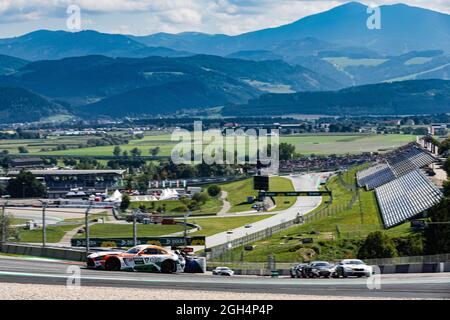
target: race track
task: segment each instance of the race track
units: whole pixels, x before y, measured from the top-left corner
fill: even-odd
[[[263,220],[253,223],[249,229],[244,226],[233,229],[231,234],[229,234],[225,231],[206,238],[206,243],[208,247],[218,246],[242,237],[253,234],[294,219],[298,216],[303,216],[320,206],[322,199],[321,197],[297,197],[296,203],[288,209],[278,212],[273,216]],[[321,174],[307,174],[305,175],[293,175],[288,177],[291,181],[296,191],[318,191],[318,184]],[[239,214],[234,215],[239,217]]]
[[[269,294],[281,294],[299,296],[330,297],[334,298],[349,297],[373,299],[380,298],[403,299],[450,299],[450,274],[446,273],[424,274],[408,274],[386,275],[381,276],[381,289],[369,290],[365,279],[293,279],[286,277],[275,278],[242,276],[226,277],[214,276],[207,274],[175,274],[171,275],[121,272],[111,272],[90,270],[84,269],[83,265],[79,263],[67,262],[33,258],[23,258],[4,256],[0,256],[0,283],[15,283],[37,285],[66,285],[68,276],[68,266],[81,266],[81,287],[129,288],[131,294],[134,289],[145,290],[166,289],[170,290],[195,291],[224,292],[251,293],[256,300],[259,295]],[[45,295],[40,298],[45,299]]]

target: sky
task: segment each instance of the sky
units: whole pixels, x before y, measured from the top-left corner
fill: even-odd
[[[16,36],[40,29],[57,30],[68,30],[67,21],[70,15],[66,12],[70,5],[75,5],[80,8],[81,30],[96,30],[102,32],[141,35],[146,35],[161,32],[177,33],[190,31],[214,34],[223,34],[234,35],[256,30],[288,24],[306,16],[327,10],[350,1],[341,0],[191,0],[0,0],[0,38]],[[365,4],[374,3],[380,5],[400,2],[450,14],[450,0],[361,0]]]

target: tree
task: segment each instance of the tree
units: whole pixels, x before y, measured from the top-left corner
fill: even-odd
[[[116,156],[120,156],[120,155],[122,151],[120,147],[119,146],[115,146],[113,150],[113,155]]]
[[[123,194],[122,196],[122,200],[120,205],[120,209],[123,211],[127,210],[129,208],[130,204],[131,203],[130,198],[128,194]]]
[[[23,146],[19,146],[18,149],[19,153],[23,154],[28,153],[28,152],[27,148]]]
[[[209,196],[214,197],[218,196],[221,192],[221,190],[220,186],[216,185],[212,185],[207,188],[207,193],[208,191]]]
[[[132,156],[135,157],[140,157],[142,152],[141,151],[139,148],[136,147],[134,148],[130,151]]]
[[[156,147],[151,149],[150,148],[150,153],[152,156],[156,156],[160,151],[160,147]]]
[[[289,160],[293,158],[295,153],[295,146],[291,144],[285,143],[281,143],[279,146],[279,159],[282,160]]]
[[[25,171],[21,171],[16,178],[10,179],[7,186],[7,191],[10,196],[14,198],[44,197],[45,195],[45,189],[42,183],[37,180],[31,172]]]
[[[202,193],[197,193],[193,195],[192,199],[198,203],[200,204],[204,204],[209,198],[208,194],[204,192],[200,192]]]
[[[444,198],[439,204],[435,206],[430,210],[428,214],[430,218],[430,223],[425,230],[424,234],[425,240],[425,252],[430,255],[437,254],[446,253],[450,252],[450,198]]]
[[[393,241],[388,235],[380,231],[376,231],[369,234],[363,244],[360,248],[358,252],[358,258],[362,259],[392,258],[398,255],[397,250]]]
[[[0,216],[0,239],[3,239],[3,232],[5,229],[6,233],[5,239],[13,238],[17,240],[18,240],[19,236],[17,229],[12,227],[12,216],[8,215],[6,215],[4,219]],[[5,228],[4,226],[5,223]]]
[[[443,187],[443,192],[445,197],[450,197],[450,180],[446,180],[445,182],[444,180]]]
[[[450,177],[450,156],[449,159],[448,157],[444,163],[443,168],[446,172],[449,177]]]

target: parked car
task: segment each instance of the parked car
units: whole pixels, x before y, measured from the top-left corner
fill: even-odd
[[[335,266],[325,261],[314,261],[309,264],[303,268],[303,275],[308,278],[311,277],[331,277],[332,275],[335,271]]]
[[[304,277],[303,274],[303,268],[308,265],[305,263],[300,263],[302,264],[298,264],[292,267],[291,266],[290,272],[291,278],[299,278]]]
[[[213,275],[229,276],[233,276],[234,275],[234,271],[227,267],[216,267],[212,272]]]
[[[369,277],[372,275],[373,271],[372,267],[365,264],[362,260],[356,259],[345,259],[340,262],[336,267],[335,271],[333,275],[335,277],[342,277],[346,278],[349,276],[355,276],[360,277],[364,276]]]

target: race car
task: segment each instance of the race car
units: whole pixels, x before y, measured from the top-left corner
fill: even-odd
[[[344,259],[337,265],[333,276],[338,278],[342,276],[342,277],[346,278],[349,276],[365,277],[369,277],[373,274],[373,270],[372,266],[366,265],[362,260],[356,259]]]
[[[87,257],[87,268],[92,269],[97,269],[111,271],[134,271],[157,272],[166,273],[183,272],[185,267],[185,261],[184,257],[161,247],[153,245],[138,245],[126,251],[113,251],[93,253]]]

